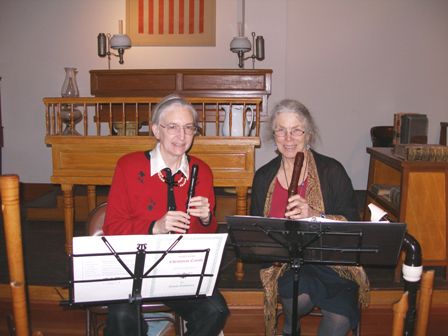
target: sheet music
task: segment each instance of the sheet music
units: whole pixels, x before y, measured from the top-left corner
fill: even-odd
[[[155,268],[147,275],[151,278],[144,278],[142,285],[142,298],[155,298],[177,296],[195,296],[200,276],[187,277],[184,275],[200,275],[208,252],[205,274],[211,276],[204,276],[199,295],[211,295],[215,286],[223,252],[228,234],[190,234],[186,235],[168,234],[165,235],[136,235],[104,236],[122,260],[129,270],[133,273],[135,264],[135,253],[139,244],[146,244],[146,256],[144,268],[145,274],[171,245],[181,236],[180,240]],[[73,298],[75,303],[121,300],[127,300],[132,292],[133,279],[129,279],[130,275],[110,251],[100,236],[73,237]],[[154,277],[153,276],[166,276],[173,275],[173,277]],[[81,281],[91,280],[89,283]]]
[[[344,223],[348,221],[346,220],[340,220],[332,219],[325,217],[312,216],[312,217],[303,218],[295,220],[291,220],[291,221],[304,222],[309,222],[328,223],[333,223],[337,222]],[[234,215],[236,216],[232,216],[232,217],[245,219],[244,218],[250,219],[251,218],[270,219],[285,220],[283,221],[290,220],[286,218],[274,217],[253,216],[245,215]],[[356,222],[375,223],[389,223],[389,221],[380,220],[376,220],[372,219],[371,221],[358,221]]]
[[[353,265],[396,265],[406,229],[406,223],[399,223],[360,221],[336,221],[325,218],[313,217],[309,219],[292,220],[288,219],[256,216],[226,216],[227,224],[231,241],[239,258],[249,262],[288,262],[292,251],[307,263],[319,263]]]

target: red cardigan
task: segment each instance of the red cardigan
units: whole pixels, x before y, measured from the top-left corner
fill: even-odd
[[[136,152],[125,155],[118,160],[108,198],[108,203],[103,231],[107,235],[148,234],[150,223],[164,216],[167,211],[167,184],[161,181],[158,175],[150,176],[150,157],[149,152]],[[212,171],[207,164],[195,157],[189,155],[189,167],[191,172],[193,163],[198,165],[198,176],[194,195],[208,197],[212,214],[210,224],[206,226],[202,225],[199,219],[191,216],[189,233],[215,233],[217,229],[217,222],[214,214],[215,202]],[[186,211],[187,194],[190,180],[183,186],[174,186],[174,192],[177,211]]]

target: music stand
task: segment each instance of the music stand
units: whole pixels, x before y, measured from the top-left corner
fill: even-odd
[[[278,262],[289,263],[294,275],[293,298],[298,297],[298,288],[300,268],[303,264],[348,265],[393,265],[397,263],[402,243],[406,230],[406,224],[402,223],[376,222],[321,221],[317,219],[305,220],[295,220],[249,216],[227,216],[227,224],[231,243],[235,249],[236,256],[245,262],[268,263]],[[293,335],[297,335],[297,300],[293,299],[293,310],[292,329]]]
[[[139,235],[96,237],[77,237],[73,238],[72,271],[72,280],[69,289],[69,305],[94,305],[128,301],[137,305],[138,336],[142,335],[140,319],[142,302],[154,300],[173,300],[204,297],[212,295],[227,236],[226,234],[194,235],[176,235]]]

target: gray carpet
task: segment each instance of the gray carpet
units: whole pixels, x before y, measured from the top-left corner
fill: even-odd
[[[65,239],[63,222],[52,222],[30,221],[23,220],[26,216],[22,215],[22,230],[25,266],[28,285],[42,285],[67,286],[69,279],[69,261],[64,250],[64,243]],[[218,285],[221,288],[259,289],[261,285],[259,279],[259,264],[245,264],[245,278],[241,281],[236,280],[234,275],[236,258],[232,248],[229,244],[224,251]],[[369,276],[372,288],[402,288],[403,284],[394,282],[394,269],[390,267],[367,267],[366,270]],[[1,224],[0,233],[0,283],[9,283],[3,229]],[[448,288],[448,284],[444,277],[444,269],[440,267],[434,267],[436,274],[435,288]],[[51,202],[55,201],[56,195],[52,193],[21,208],[30,207],[47,206]],[[74,236],[84,235],[84,223],[75,223],[74,230]],[[359,208],[363,207],[364,193],[358,193]],[[227,232],[226,225],[220,225],[220,232]]]

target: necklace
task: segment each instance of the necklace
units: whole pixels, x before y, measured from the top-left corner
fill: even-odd
[[[175,185],[179,187],[183,187],[186,184],[187,180],[185,177],[186,176],[181,175],[183,176],[176,182],[175,181]],[[159,171],[158,174],[159,179],[164,183],[166,183],[166,179],[163,175],[161,171]]]
[[[299,188],[302,188],[304,184],[306,179],[307,169],[307,162],[305,158],[305,166],[303,169],[304,172],[302,182],[298,184]],[[289,187],[289,183],[285,167],[284,160],[282,157],[282,166],[286,182],[286,188],[288,191]]]
[[[282,157],[282,166],[285,178],[286,184],[286,188],[288,191],[289,187],[289,183],[286,172],[285,167],[284,161]]]

